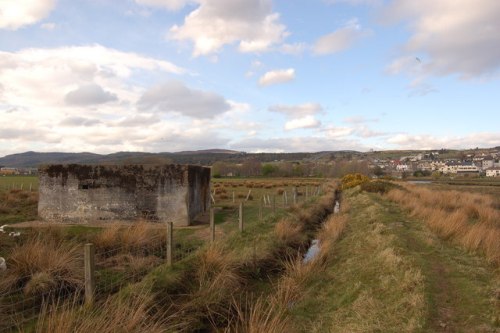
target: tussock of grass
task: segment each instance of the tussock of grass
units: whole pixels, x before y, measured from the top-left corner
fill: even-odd
[[[9,268],[5,273],[0,283],[0,290],[4,291],[23,288],[25,295],[30,295],[49,292],[55,289],[69,291],[78,289],[83,286],[83,251],[81,247],[77,245],[49,239],[34,238],[28,240],[25,244],[14,247],[8,257]]]
[[[106,228],[101,232],[95,235],[92,241],[95,244],[98,254],[105,257],[115,255],[119,253],[129,253],[145,255],[152,250],[161,246],[166,241],[166,233],[152,227],[150,222],[144,221],[140,221],[125,228],[117,223]]]
[[[234,302],[234,306],[237,314],[236,318],[232,324],[226,328],[224,332],[258,333],[266,332],[267,333],[293,333],[298,331],[292,326],[285,309],[282,307],[277,307],[273,304],[268,302],[264,297],[260,297],[255,300],[247,299],[245,303],[239,302]]]
[[[303,232],[303,229],[301,225],[291,220],[292,219],[282,218],[275,224],[274,231],[277,240],[282,243],[288,245],[292,247],[297,247],[305,242],[305,236]]]
[[[154,306],[152,297],[146,293],[139,293],[133,297],[126,298],[109,298],[104,304],[91,308],[81,307],[77,301],[60,304],[48,305],[43,308],[35,330],[36,333],[98,332],[103,333],[128,332],[165,332],[165,324],[169,318],[162,318],[158,315],[152,315],[150,309]]]

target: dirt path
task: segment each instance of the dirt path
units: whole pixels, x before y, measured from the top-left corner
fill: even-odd
[[[428,310],[425,331],[432,332],[500,332],[495,319],[499,313],[499,302],[493,298],[499,287],[499,279],[498,272],[481,257],[466,252],[459,247],[438,238],[426,228],[423,222],[411,218],[400,209],[397,205],[379,197],[372,197],[385,208],[387,217],[402,221],[396,227],[396,234],[405,244],[409,255],[414,258],[425,278],[426,290],[426,299]]]

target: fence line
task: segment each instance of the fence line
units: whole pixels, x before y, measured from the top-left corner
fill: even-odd
[[[148,247],[141,243],[131,245],[127,244],[116,247],[106,248],[100,248],[91,242],[82,247],[82,261],[83,287],[71,290],[67,287],[61,286],[40,295],[24,296],[24,286],[11,290],[0,296],[0,332],[7,332],[35,320],[39,315],[43,303],[50,312],[60,301],[59,296],[73,297],[80,295],[82,301],[90,305],[105,296],[115,292],[128,283],[138,281],[150,271],[162,263],[172,265],[193,255],[204,244],[215,241],[217,227],[215,221],[215,210],[213,207],[210,211],[209,236],[207,241],[191,238],[177,239],[176,232],[172,222],[167,223],[167,228],[150,229],[159,233],[147,238]],[[115,280],[110,280],[107,264],[108,260],[121,254],[131,256],[131,261],[135,258],[154,260],[154,264],[144,270],[138,269],[137,271],[124,273]],[[257,221],[265,221],[267,217],[275,215],[278,211],[277,197],[281,198],[280,207],[284,209],[298,203],[297,191],[293,190],[290,196],[293,200],[289,200],[285,190],[281,196],[265,194],[261,196],[257,207],[253,204],[253,209],[258,209]],[[226,217],[230,221],[237,223],[239,232],[244,232],[246,223],[245,211],[249,208],[242,199]],[[321,194],[322,189],[318,187],[314,189],[306,188],[306,200]],[[25,281],[30,279],[31,275],[20,278]]]

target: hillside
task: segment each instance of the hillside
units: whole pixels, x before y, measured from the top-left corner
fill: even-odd
[[[217,149],[212,150],[188,151],[169,153],[119,152],[105,155],[89,153],[63,153],[59,152],[43,153],[33,151],[10,155],[0,158],[0,165],[8,167],[36,167],[41,164],[58,163],[105,164],[138,163],[144,164],[161,163],[168,163],[210,165],[217,161],[222,161],[235,163],[239,163],[249,159],[255,159],[261,162],[284,161],[294,161],[330,159],[333,157],[340,157],[361,155],[361,153],[352,151],[342,152],[294,153],[249,153]]]

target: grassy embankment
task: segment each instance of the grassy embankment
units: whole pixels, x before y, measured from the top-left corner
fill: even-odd
[[[301,300],[294,307],[293,318],[303,332],[496,332],[500,329],[500,278],[498,267],[481,256],[470,252],[441,237],[416,216],[411,216],[397,203],[389,201],[384,195],[362,192],[358,189],[344,191],[344,196],[351,203],[344,237],[326,255],[325,269],[308,282]]]

